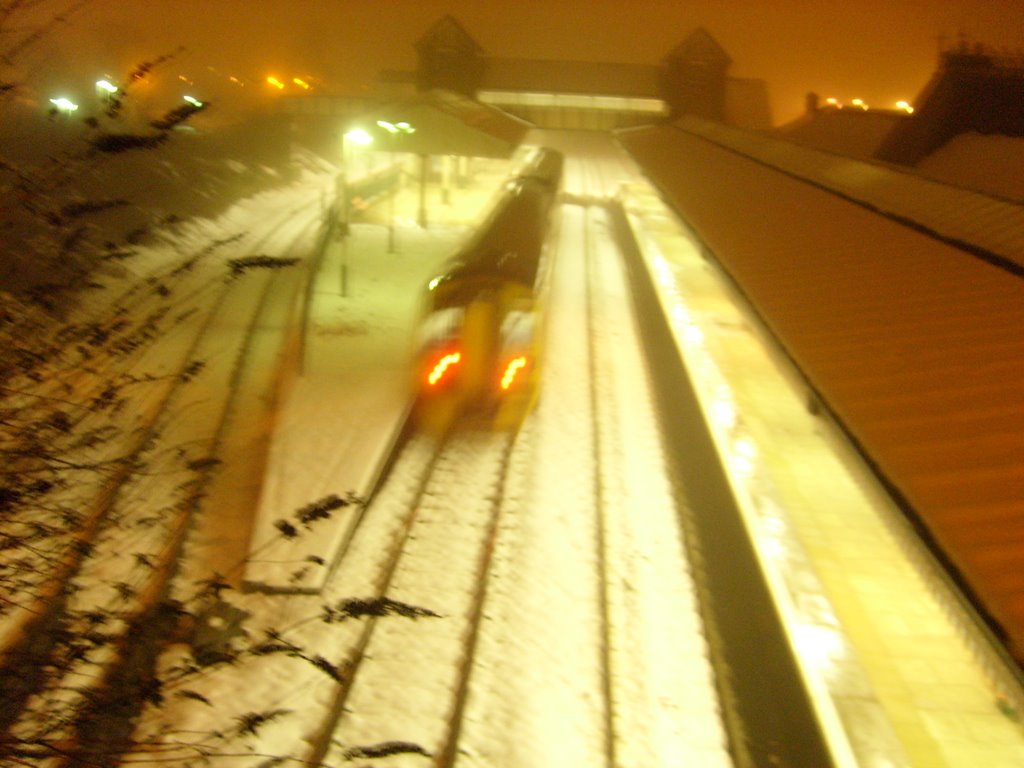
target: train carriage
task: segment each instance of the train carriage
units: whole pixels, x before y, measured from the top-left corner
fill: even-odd
[[[501,430],[516,429],[532,405],[537,394],[537,369],[546,265],[546,244],[552,208],[561,179],[562,155],[552,150],[540,149],[531,154],[521,169],[509,179],[486,218],[428,286],[425,313],[419,329],[414,420],[420,428],[440,434],[459,421]]]

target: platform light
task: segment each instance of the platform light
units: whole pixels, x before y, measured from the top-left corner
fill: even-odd
[[[357,146],[368,146],[372,144],[374,139],[372,135],[364,129],[359,127],[348,130],[344,135],[345,142],[350,142]]]
[[[280,90],[284,90],[285,84],[277,78],[273,76],[268,76],[265,81],[270,85]]]
[[[392,135],[416,133],[416,129],[412,125],[405,121],[401,121],[393,123],[385,120],[377,120],[376,125]]]
[[[857,107],[863,110],[867,110],[868,106],[861,98],[856,98],[851,101],[852,105]]]
[[[95,83],[97,89],[111,95],[118,91],[118,87],[105,79],[101,79]]]
[[[78,105],[67,98],[63,97],[48,100],[58,109],[58,110],[66,115],[69,115],[78,109]]]
[[[732,454],[730,458],[730,464],[738,476],[745,477],[752,476],[758,464],[758,452],[756,444],[749,437],[741,436],[734,441],[732,447]]]
[[[184,100],[193,106],[197,108],[201,108],[203,106],[203,102],[189,95],[184,95]]]
[[[838,109],[842,109],[842,104],[834,97],[830,97],[826,99],[826,104],[830,106]]]
[[[908,114],[912,114],[914,112],[914,108],[908,102],[904,100],[899,100],[896,104],[897,109],[904,111]]]
[[[715,424],[727,431],[731,431],[736,425],[738,415],[733,401],[730,394],[727,389],[723,388],[724,390],[712,401],[710,409],[712,418]]]
[[[296,77],[291,80],[294,84],[305,90],[309,90],[311,87],[307,82],[300,78]]]

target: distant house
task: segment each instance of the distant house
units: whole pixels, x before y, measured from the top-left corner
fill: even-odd
[[[908,115],[902,111],[878,109],[839,108],[830,106],[820,107],[816,100],[812,100],[806,112],[795,120],[778,128],[778,133],[784,138],[794,143],[862,160],[871,160],[887,136],[891,133],[898,122],[908,119]]]
[[[915,113],[894,127],[875,153],[876,159],[899,164],[913,166],[958,135],[972,132],[1005,136],[1024,137],[1024,61],[1019,57],[1005,57],[989,53],[981,46],[962,43],[956,48],[941,55],[938,69],[917,99]]]
[[[916,100],[912,115],[896,110],[845,108],[819,104],[816,95],[809,93],[806,113],[775,131],[793,143],[861,160],[882,162],[905,167],[920,175],[1011,200],[1024,200],[1024,58],[987,53],[983,47],[961,43],[957,48],[940,54],[939,67]]]

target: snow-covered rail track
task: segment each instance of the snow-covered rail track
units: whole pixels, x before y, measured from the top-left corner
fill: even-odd
[[[551,295],[544,389],[539,407],[510,445],[499,435],[462,435],[445,450],[421,492],[402,498],[402,458],[363,525],[379,525],[391,515],[393,532],[373,539],[400,543],[400,555],[385,588],[373,592],[380,613],[404,611],[407,619],[379,617],[346,654],[343,677],[331,707],[331,732],[321,731],[310,760],[336,765],[352,759],[385,756],[395,766],[670,765],[682,760],[709,766],[731,765],[705,641],[669,486],[660,470],[660,442],[618,252],[608,237],[604,210],[570,205],[563,212]],[[367,544],[354,541],[355,563]]]
[[[131,732],[130,718],[141,707],[157,650],[178,628],[168,589],[206,482],[217,463],[217,448],[255,330],[264,317],[282,273],[263,270],[251,275],[231,274],[224,262],[193,268],[221,244],[215,243],[186,258],[161,278],[162,290],[140,298],[135,290],[122,293],[117,314],[174,315],[184,320],[150,327],[120,363],[160,371],[141,375],[134,412],[143,414],[132,426],[129,453],[112,456],[93,493],[81,504],[82,516],[53,556],[41,556],[38,581],[25,591],[19,610],[4,615],[4,644],[0,675],[4,680],[0,709],[0,754],[29,754],[41,764],[85,765],[92,755],[115,756]],[[300,212],[292,210],[251,241],[239,238],[236,253],[248,254],[279,236],[278,227]],[[113,414],[98,409],[84,418],[110,430]],[[311,219],[307,212],[298,235],[292,234],[289,247],[299,240]],[[118,358],[111,353],[108,367]]]
[[[366,515],[393,515],[389,508],[397,492],[401,506],[400,527],[392,540],[394,548],[378,572],[377,590],[366,600],[344,602],[347,609],[370,611],[343,665],[345,675],[311,760],[332,764],[361,755],[375,743],[407,744],[411,752],[438,755],[439,764],[450,764],[452,759],[439,757],[451,753],[456,742],[469,668],[481,619],[481,607],[486,589],[492,543],[502,512],[506,470],[512,439],[510,435],[458,430],[443,441],[411,500],[404,498],[405,489],[384,487]],[[390,614],[423,619],[410,628],[409,623],[377,619]],[[407,487],[408,478],[390,481]]]
[[[401,555],[384,595],[407,611],[434,611],[413,622],[380,618],[370,641],[360,646],[358,671],[342,666],[354,681],[343,684],[331,710],[336,723],[311,758],[333,765],[356,758],[386,755],[397,766],[669,765],[682,760],[710,766],[731,764],[707,650],[671,491],[660,467],[660,440],[621,262],[602,208],[567,205],[563,209],[549,309],[544,387],[539,408],[507,448],[493,435],[464,435],[444,453],[421,497],[394,503],[408,515]],[[401,470],[388,483],[400,482]]]

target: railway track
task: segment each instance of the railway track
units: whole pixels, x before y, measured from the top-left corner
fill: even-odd
[[[775,743],[749,745],[744,713],[720,678],[733,675],[732,659],[706,631],[708,578],[683,507],[691,502],[669,479],[678,457],[665,455],[658,404],[659,377],[643,355],[642,326],[634,320],[631,291],[606,203],[579,196],[562,208],[550,296],[543,388],[537,409],[515,437],[458,429],[441,443],[415,434],[402,446],[382,487],[360,516],[343,555],[319,594],[232,594],[221,604],[241,620],[224,660],[199,665],[187,642],[173,643],[157,663],[164,701],[146,705],[130,759],[185,763],[194,758],[215,764],[219,758],[252,766],[281,759],[336,766],[385,756],[390,766],[666,765],[683,763],[707,766],[750,765],[786,756]],[[765,691],[743,690],[746,706],[756,708]],[[698,448],[676,442],[670,443],[685,459]]]
[[[644,387],[638,350],[626,361],[611,360],[632,343],[618,257],[600,230],[606,226],[601,211],[572,206],[563,220],[549,330],[548,381],[537,412],[513,440],[501,434],[458,432],[414,471],[406,465],[425,448],[411,443],[360,524],[372,529],[390,521],[391,531],[361,530],[333,582],[352,585],[367,568],[359,552],[390,543],[369,600],[382,614],[364,619],[359,632],[346,636],[342,678],[308,760],[334,766],[357,758],[388,755],[393,765],[538,765],[552,762],[612,766],[627,761],[654,764],[686,754],[707,764],[728,764],[709,669],[668,487],[651,488],[649,462],[656,454],[624,455],[624,445],[654,451],[658,437],[651,413],[638,415],[628,404]],[[694,656],[679,660],[666,644],[686,647]],[[651,719],[652,700],[673,716]],[[405,620],[389,615],[388,606],[408,611]],[[618,285],[614,309],[602,304]]]
[[[512,447],[510,435],[456,431],[445,440],[430,461],[419,489],[406,509],[401,530],[382,569],[376,591],[369,602],[386,615],[393,613],[424,616],[420,651],[409,647],[409,627],[369,615],[345,663],[345,681],[339,688],[311,761],[335,764],[369,750],[367,744],[403,742],[430,753],[440,766],[453,763],[469,676],[487,588],[493,543],[504,509],[506,469]],[[425,708],[437,713],[425,729],[421,720],[415,733],[396,739],[403,711],[421,711]],[[389,491],[385,489],[377,504],[389,505]],[[392,686],[394,679],[406,679],[407,685]],[[445,558],[445,552],[458,552],[458,557]],[[357,721],[348,715],[357,711],[362,714]],[[439,570],[437,562],[448,563]]]
[[[619,255],[606,236],[608,224],[603,208],[569,204],[562,209],[549,310],[544,386],[537,409],[515,437],[459,428],[441,443],[415,434],[404,444],[379,492],[363,511],[343,555],[319,595],[232,594],[231,608],[249,617],[232,660],[194,675],[189,648],[172,649],[159,664],[165,675],[165,704],[151,707],[135,735],[139,748],[132,758],[168,761],[250,755],[255,759],[296,759],[327,766],[386,756],[392,766],[492,766],[670,764],[683,759],[702,765],[730,765],[711,669],[670,486],[650,473],[662,457]],[[258,712],[241,702],[261,701]]]
[[[141,704],[151,671],[155,631],[171,632],[176,618],[167,601],[184,542],[216,458],[219,437],[226,422],[253,332],[263,316],[280,274],[267,271],[243,278],[249,285],[230,279],[226,263],[208,264],[228,246],[243,255],[270,246],[278,225],[311,215],[308,209],[285,211],[261,238],[228,238],[185,256],[177,265],[146,280],[147,290],[131,288],[115,297],[113,318],[91,323],[93,330],[114,327],[96,347],[88,365],[59,380],[60,403],[92,403],[116,381],[140,419],[129,425],[118,424],[116,408],[92,408],[67,423],[70,434],[113,434],[122,429],[130,435],[128,451],[123,440],[83,446],[79,451],[83,468],[64,474],[64,485],[80,492],[50,502],[57,511],[73,504],[83,511],[68,533],[52,535],[44,547],[30,548],[36,562],[18,561],[9,566],[40,574],[34,582],[19,582],[20,594],[8,596],[0,674],[4,681],[0,710],[0,752],[14,758],[26,754],[43,765],[88,765],[95,757],[122,749],[131,731],[130,718]],[[18,534],[17,520],[5,523],[7,542]],[[54,402],[52,392],[32,393],[36,403]],[[138,329],[116,319],[145,316]]]

